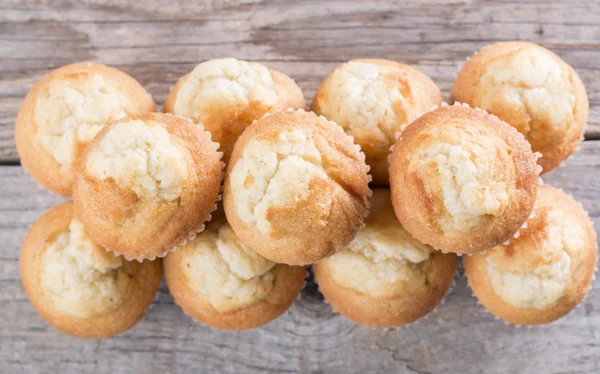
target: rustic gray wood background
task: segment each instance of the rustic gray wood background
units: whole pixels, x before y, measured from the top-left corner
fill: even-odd
[[[457,286],[442,305],[427,318],[402,329],[375,329],[354,325],[333,312],[310,281],[299,300],[284,316],[262,328],[245,333],[221,332],[196,324],[178,308],[163,285],[152,308],[142,322],[123,335],[103,341],[85,341],[64,336],[46,325],[26,298],[19,277],[19,247],[30,224],[46,210],[62,200],[42,189],[26,175],[20,165],[13,138],[13,121],[26,92],[42,76],[60,65],[83,60],[105,63],[120,68],[139,80],[161,104],[174,81],[205,59],[231,56],[259,62],[292,75],[310,100],[321,80],[340,62],[359,57],[388,58],[412,64],[431,76],[448,97],[455,74],[465,59],[485,44],[503,40],[529,40],[551,48],[576,68],[587,88],[592,110],[583,149],[544,180],[565,189],[583,203],[600,230],[600,139],[600,106],[600,2],[596,1],[480,1],[425,1],[421,2],[353,1],[229,1],[116,0],[32,1],[0,0],[0,373],[93,373],[289,372],[526,373],[600,373],[600,289],[593,289],[581,307],[559,321],[542,328],[519,329],[495,320],[472,297],[464,279],[457,275]]]

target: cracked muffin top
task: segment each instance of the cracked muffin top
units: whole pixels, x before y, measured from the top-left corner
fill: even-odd
[[[263,257],[243,244],[226,221],[223,212],[219,210],[203,232],[165,257],[164,264],[167,283],[177,303],[190,315],[201,322],[214,327],[226,329],[247,329],[257,327],[278,317],[291,305],[298,295],[304,282],[305,268],[277,264]]]
[[[358,59],[342,64],[333,71],[321,85],[312,102],[311,109],[317,114],[325,117],[343,127],[346,133],[352,136],[361,147],[366,156],[366,163],[370,166],[374,184],[385,185],[389,184],[388,169],[388,157],[390,146],[395,142],[395,134],[399,132],[421,114],[429,110],[434,105],[442,104],[443,98],[440,90],[428,76],[410,66],[393,61],[377,59]]]
[[[544,173],[555,168],[575,151],[583,136],[588,117],[589,105],[584,85],[573,68],[552,52],[536,44],[523,42],[503,42],[489,45],[469,59],[458,75],[452,91],[453,100],[466,103],[485,110],[510,124],[523,134],[531,144],[534,152],[540,152],[543,156],[538,162],[543,168]]]
[[[270,260],[291,265],[303,265],[315,262],[338,251],[354,237],[368,211],[368,176],[364,156],[340,127],[315,114],[302,111],[284,111],[267,116],[259,120],[245,131],[236,145],[228,166],[224,192],[224,203],[228,221],[243,243]]]
[[[518,324],[538,324],[550,322],[563,316],[581,302],[590,289],[596,265],[597,250],[596,237],[592,223],[587,214],[575,200],[561,190],[545,185],[540,188],[534,211],[517,238],[492,250],[464,259],[464,266],[472,289],[481,302],[490,312],[507,321]]]
[[[53,326],[66,334],[87,338],[97,338],[113,336],[130,328],[141,318],[151,303],[160,284],[161,277],[160,262],[130,262],[106,250],[92,241],[85,231],[80,221],[73,217],[73,205],[71,201],[52,208],[34,223],[23,244],[20,261],[23,284],[28,296],[42,317]]]
[[[224,162],[228,161],[235,142],[244,130],[255,120],[267,113],[290,108],[302,109],[307,105],[300,89],[292,79],[285,74],[269,69],[260,63],[248,62],[231,58],[210,60],[200,64],[178,81],[165,102],[165,111],[177,115],[189,118],[210,132],[214,141],[220,143],[220,151],[224,152]]]
[[[399,326],[414,321],[431,311],[443,298],[452,280],[456,265],[456,254],[443,254],[416,240],[404,229],[395,216],[391,202],[389,188],[375,188],[370,200],[371,208],[369,216],[354,240],[341,251],[315,264],[313,268],[320,290],[337,311],[358,323],[383,327]]]
[[[137,115],[154,111],[156,107],[151,97],[137,81],[128,75],[116,69],[104,65],[88,63],[78,63],[64,66],[52,72],[37,83],[27,95],[17,117],[15,131],[17,147],[23,165],[34,178],[45,187],[59,194],[71,195],[74,169],[85,147],[102,128],[115,121],[129,115]]]
[[[397,141],[390,157],[390,178],[393,202],[396,214],[406,230],[419,240],[441,250],[459,253],[471,253],[483,250],[499,244],[510,238],[526,220],[532,210],[538,183],[538,171],[535,164],[536,158],[524,137],[506,123],[482,111],[458,105],[437,109],[424,115],[411,124]]]
[[[167,114],[152,113],[141,116],[124,118],[103,129],[86,150],[80,161],[76,175],[74,190],[75,212],[92,238],[107,249],[130,258],[140,259],[161,256],[188,237],[203,229],[203,224],[209,217],[218,196],[222,174],[222,163],[209,134],[188,120]]]

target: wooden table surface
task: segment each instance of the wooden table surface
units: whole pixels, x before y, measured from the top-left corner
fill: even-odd
[[[177,307],[164,284],[145,318],[129,332],[108,340],[88,341],[67,337],[50,328],[38,315],[24,294],[19,275],[19,248],[30,224],[46,210],[64,199],[42,189],[20,168],[13,137],[14,118],[25,94],[37,80],[57,66],[81,60],[99,62],[118,67],[139,80],[160,104],[177,78],[203,60],[227,56],[262,62],[295,78],[309,101],[322,79],[338,64],[352,58],[373,57],[392,59],[411,64],[431,76],[448,97],[456,72],[467,57],[488,43],[504,40],[530,40],[552,49],[575,67],[586,85],[591,109],[586,139],[581,148],[565,165],[544,178],[546,182],[565,189],[584,205],[600,230],[600,139],[600,100],[600,1],[451,1],[393,2],[383,1],[265,1],[255,0],[197,1],[141,0],[31,1],[1,0],[0,5],[0,373],[84,373],[299,372],[516,373],[600,373],[600,294],[599,281],[581,306],[561,320],[541,328],[517,328],[494,319],[475,300],[461,275],[456,275],[456,286],[439,308],[427,318],[401,329],[375,329],[354,325],[332,311],[310,280],[297,303],[281,318],[257,330],[235,333],[214,330],[194,322]]]

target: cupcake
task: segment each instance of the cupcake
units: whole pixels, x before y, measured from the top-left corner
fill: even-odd
[[[89,145],[82,156],[76,172],[74,187],[75,216],[83,223],[89,235],[95,242],[114,253],[141,260],[163,256],[174,247],[203,229],[205,221],[209,219],[220,190],[222,175],[222,163],[209,134],[188,120],[165,114],[153,113],[140,116],[124,118],[104,128]]]
[[[71,195],[75,166],[85,147],[104,126],[123,117],[154,111],[156,107],[151,97],[137,81],[125,73],[104,65],[88,63],[77,63],[64,66],[50,73],[37,83],[28,93],[16,119],[15,128],[15,140],[21,163],[36,181],[52,191],[64,195]]]
[[[395,142],[395,134],[402,131],[404,127],[424,112],[429,111],[432,106],[443,103],[443,97],[440,90],[428,76],[410,66],[392,61],[376,59],[360,59],[349,61],[336,68],[321,85],[312,102],[311,108],[316,114],[321,115],[343,127],[346,133],[354,137],[356,143],[360,145],[366,156],[366,162],[371,168],[373,183],[381,185],[389,185],[388,168],[388,157],[390,146]]]
[[[312,266],[320,290],[334,309],[347,318],[357,323],[377,327],[398,327],[419,319],[434,309],[442,300],[449,288],[456,268],[456,254],[443,254],[416,240],[405,230],[395,217],[391,204],[389,189],[378,188],[373,190],[371,201],[371,211],[364,228],[360,230],[356,238],[340,252]]]
[[[534,152],[540,152],[543,156],[538,162],[543,168],[544,173],[557,167],[576,150],[584,135],[584,128],[588,118],[588,100],[584,86],[574,69],[552,52],[538,45],[524,42],[503,42],[487,46],[469,60],[458,75],[452,91],[453,100],[467,103],[485,110],[510,124],[523,134],[530,143]]]
[[[207,229],[192,240],[166,256],[164,260],[165,274],[169,290],[183,310],[197,320],[212,327],[230,330],[243,330],[258,327],[276,318],[285,312],[297,298],[304,284],[305,271],[303,267],[289,266],[272,262],[251,250],[240,241],[225,220],[223,214],[219,214],[207,225]]]
[[[558,319],[570,312],[582,301],[591,287],[596,265],[597,251],[596,235],[590,218],[580,205],[571,197],[561,190],[545,185],[540,188],[534,214],[527,222],[527,227],[521,230],[519,236],[508,243],[486,253],[464,258],[463,263],[469,284],[475,295],[488,311],[507,322],[522,325],[535,325],[548,323]]]
[[[508,124],[482,111],[458,105],[439,108],[422,116],[411,124],[397,141],[390,157],[390,177],[392,200],[396,214],[405,229],[418,240],[440,250],[462,254],[469,254],[493,247],[509,239],[525,221],[533,209],[538,182],[536,159],[524,137]]]
[[[305,108],[306,102],[300,89],[290,77],[277,71],[269,69],[262,64],[228,58],[210,60],[196,66],[193,71],[181,78],[174,87],[165,102],[165,112],[189,118],[211,132],[214,141],[220,143],[220,151],[224,152],[224,161],[228,161],[237,138],[255,120],[261,118],[264,114],[290,108],[297,109]]]
[[[73,202],[67,202],[51,209],[33,224],[23,243],[20,260],[21,276],[24,288],[30,300],[44,320],[58,330],[66,334],[82,338],[107,338],[128,330],[143,317],[153,300],[161,282],[161,266],[159,261],[129,262],[122,257],[116,256],[93,242],[85,232],[80,221],[73,217]]]
[[[269,260],[290,265],[304,265],[313,263],[342,249],[353,239],[367,214],[369,193],[367,167],[364,161],[364,156],[340,127],[314,114],[301,111],[287,111],[275,113],[259,120],[245,131],[236,143],[228,166],[224,189],[224,206],[228,221],[237,235],[244,244]]]

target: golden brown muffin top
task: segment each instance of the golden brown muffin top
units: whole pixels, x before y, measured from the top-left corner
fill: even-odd
[[[301,111],[284,111],[260,119],[244,133],[236,145],[229,166],[225,186],[224,202],[229,222],[245,244],[274,261],[297,265],[313,262],[340,249],[340,243],[346,244],[354,236],[367,212],[369,190],[367,168],[364,162],[364,156],[340,127],[314,114]]]
[[[396,144],[392,153],[390,170],[393,199],[397,215],[409,232],[426,243],[447,251],[466,253],[487,248],[490,243],[498,244],[512,235],[526,219],[533,206],[538,180],[538,172],[535,165],[536,158],[524,138],[507,124],[484,112],[458,105],[437,109],[422,116],[407,128]]]
[[[17,119],[16,128],[17,145],[25,166],[35,178],[47,187],[62,194],[70,194],[73,173],[77,160],[85,147],[103,127],[123,117],[149,112],[155,110],[155,105],[151,97],[140,84],[127,74],[104,65],[88,63],[77,63],[64,66],[52,72],[37,83],[28,94]],[[40,158],[50,169],[39,165]],[[44,173],[54,173],[48,176]]]
[[[574,273],[595,264],[594,260],[591,265],[586,263],[590,256],[590,251],[596,249],[595,233],[587,215],[573,199],[562,191],[546,185],[541,187],[533,216],[527,221],[527,227],[522,229],[518,238],[512,240],[506,245],[500,245],[497,249],[486,252],[485,259],[488,277],[495,293],[507,303],[518,308],[527,308],[546,309],[561,299],[569,290],[574,279]]]
[[[381,297],[386,298],[415,293],[426,288],[427,280],[427,272],[430,265],[430,259],[433,249],[413,238],[402,226],[398,221],[393,210],[388,189],[377,188],[372,191],[370,215],[365,222],[365,226],[358,233],[355,239],[343,250],[327,259],[329,269],[335,281],[342,286],[350,288],[373,297]]]
[[[29,298],[43,318],[54,327],[70,335],[87,338],[99,338],[112,336],[128,329],[140,319],[150,305],[160,284],[161,274],[160,262],[128,262],[121,256],[117,256],[98,245],[88,236],[81,222],[73,216],[73,205],[70,201],[52,208],[35,222],[28,233],[23,244],[20,257],[21,277],[25,289]]]
[[[311,109],[340,125],[360,145],[366,156],[366,163],[370,165],[374,184],[389,184],[387,158],[390,146],[394,143],[396,133],[400,132],[411,122],[434,105],[440,104],[443,100],[440,90],[430,78],[421,72],[407,65],[388,60],[374,59],[358,59],[342,64],[333,71],[321,85],[312,102]]]
[[[235,311],[251,305],[267,297],[274,287],[274,271],[275,263],[264,258],[241,243],[221,213],[216,217],[208,224],[206,230],[201,233],[194,239],[179,247],[169,256],[178,258],[182,264],[182,270],[190,288],[203,297],[219,312],[224,313]]]
[[[219,193],[223,166],[215,143],[210,141],[210,134],[186,119],[167,114],[152,113],[140,116],[124,118],[103,129],[86,150],[80,162],[74,189],[75,212],[92,238],[107,249],[131,258],[141,259],[163,256],[175,246],[202,229],[213,208]]]
[[[224,160],[228,160],[237,138],[253,121],[261,117],[266,113],[289,108],[297,109],[304,108],[306,103],[301,91],[292,79],[282,73],[269,69],[262,64],[229,58],[209,60],[198,65],[188,74],[180,79],[165,102],[165,111],[189,118],[196,123],[201,125],[212,134],[214,141],[220,143],[220,150],[225,153]]]
[[[53,302],[53,306],[63,313],[82,318],[88,318],[103,314],[118,307],[122,302],[138,264],[126,261],[122,256],[116,256],[97,245],[85,234],[82,223],[73,217],[67,229],[58,234],[55,238],[47,243],[40,261],[41,266],[40,281]]]
[[[409,124],[422,113],[427,111],[434,105],[440,104],[443,100],[440,90],[426,75],[407,65],[388,60],[368,59],[351,60],[336,68],[321,86],[313,101],[312,108],[316,113],[324,116],[342,126],[347,133],[352,135],[365,152],[375,148],[383,147],[385,153],[394,142],[396,133],[402,130],[401,126]]]
[[[533,150],[540,152],[545,156],[539,162],[546,172],[556,167],[573,152],[583,136],[585,125],[588,119],[588,101],[583,84],[574,69],[552,52],[536,44],[523,42],[504,42],[489,45],[469,59],[459,74],[453,88],[452,95],[454,100],[465,102],[494,114],[514,127],[525,136],[532,145]]]

